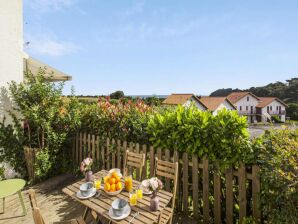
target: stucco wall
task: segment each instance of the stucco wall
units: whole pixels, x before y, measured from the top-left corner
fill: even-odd
[[[0,119],[2,119],[4,115],[6,110],[10,108],[11,104],[10,100],[4,88],[7,87],[7,83],[13,80],[19,82],[23,80],[23,17],[22,0],[0,0]]]
[[[206,110],[204,106],[203,106],[196,100],[192,97],[193,98],[189,98],[191,99],[187,101],[183,106],[188,106],[192,104],[190,103],[194,103],[196,107],[200,110],[205,111]]]
[[[217,115],[218,111],[219,111],[225,108],[225,109],[230,110],[235,110],[233,106],[226,100],[224,102],[220,104],[218,108],[214,111],[213,110],[213,115]]]
[[[242,113],[249,112],[249,114],[251,110],[251,106],[253,106],[253,113],[256,113],[256,107],[259,102],[256,98],[250,95],[248,95],[244,97],[237,102],[236,101],[235,105],[240,114]],[[239,110],[240,106],[242,106],[242,111]],[[249,101],[247,101],[247,97],[249,97]],[[248,106],[248,110],[246,110],[246,106]]]
[[[286,116],[286,114],[280,115],[279,113],[279,109],[277,107],[281,106],[281,111],[285,111],[286,109],[284,105],[279,102],[275,100],[274,101],[267,105],[266,107],[262,108],[262,114],[268,113],[267,111],[267,107],[269,107],[269,115],[273,115],[274,114],[280,116],[281,121],[284,122],[285,122]],[[263,116],[262,119],[263,122],[267,122],[265,121],[267,120],[265,116]]]

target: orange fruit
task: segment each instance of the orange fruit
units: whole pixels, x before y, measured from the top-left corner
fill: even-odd
[[[112,186],[108,183],[105,183],[104,188],[104,190],[108,192],[109,190],[110,192],[111,187]]]
[[[116,185],[114,184],[112,184],[110,190],[110,192],[112,192],[116,191]]]
[[[123,187],[121,182],[118,182],[116,186],[116,189],[117,191],[122,189]]]
[[[112,177],[112,178],[109,179],[109,182],[111,185],[116,183],[116,179]]]
[[[119,177],[118,176],[117,172],[113,172],[111,176],[115,178]]]
[[[109,176],[105,176],[104,179],[104,183],[107,183],[109,180]]]
[[[120,178],[121,179],[117,174],[116,181],[116,183],[120,182]]]

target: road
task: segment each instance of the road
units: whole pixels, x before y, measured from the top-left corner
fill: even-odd
[[[282,126],[284,126],[284,124],[276,124],[274,125],[265,125],[255,126],[251,126],[248,128],[250,135],[251,138],[253,138],[257,137],[261,135],[266,131],[264,130],[277,129],[282,129]],[[286,125],[289,126],[291,128],[296,129],[298,128],[297,125]]]

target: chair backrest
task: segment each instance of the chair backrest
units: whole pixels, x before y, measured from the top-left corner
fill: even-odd
[[[138,169],[140,174],[139,177],[139,182],[142,178],[143,168],[145,164],[145,154],[143,153],[139,153],[131,152],[128,150],[126,150],[125,160],[124,165],[124,173],[125,175],[125,170],[129,168],[134,168]]]
[[[163,177],[166,179],[172,180],[173,182],[173,192],[172,205],[172,209],[174,209],[176,195],[178,176],[178,162],[173,163],[171,162],[164,161],[157,158],[156,157],[156,162],[154,175],[158,177]]]
[[[37,205],[37,202],[35,192],[33,189],[30,189],[29,192],[30,206],[31,204],[32,211],[34,222],[36,224],[45,224],[45,222],[41,214],[40,210]]]

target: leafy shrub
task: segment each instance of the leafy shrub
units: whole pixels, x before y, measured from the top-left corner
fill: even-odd
[[[60,162],[64,162],[62,155],[64,155],[64,150],[71,147],[69,140],[76,129],[80,124],[80,105],[76,99],[72,97],[68,98],[62,98],[63,82],[57,84],[46,81],[44,77],[45,70],[40,70],[38,74],[34,76],[30,73],[25,75],[26,79],[21,83],[11,82],[9,86],[9,91],[15,106],[10,112],[13,119],[13,126],[5,124],[4,120],[0,125],[0,147],[1,151],[0,156],[0,161],[4,161],[10,163],[16,171],[20,172],[22,175],[26,175],[25,162],[23,148],[25,145],[33,148],[38,148],[43,151],[37,157],[35,167],[37,171],[37,175],[41,178],[61,172],[64,165]],[[39,161],[39,157],[49,159],[44,163]]]
[[[120,100],[113,104],[110,101],[108,97],[106,100],[100,99],[97,104],[89,105],[85,105],[82,111],[82,125],[81,130],[86,131],[100,135],[103,139],[107,137],[130,141],[142,143],[148,143],[148,137],[146,131],[147,122],[149,119],[149,115],[153,113],[153,109],[145,104],[140,100],[134,103],[129,100],[127,103],[124,101]]]
[[[271,115],[272,121],[274,121],[276,123],[282,123],[281,118],[280,120],[279,116],[275,115]]]
[[[261,170],[261,193],[262,211],[265,219],[270,223],[298,223],[298,211],[297,213],[298,198],[298,130],[282,129],[284,130],[277,130],[267,131],[262,138],[259,139],[258,159]]]
[[[192,154],[196,154],[200,156],[208,156],[209,159],[213,160],[219,160],[224,165],[233,164],[246,158],[247,158],[246,154],[250,154],[250,152],[246,118],[238,116],[237,112],[233,112],[225,110],[220,111],[215,117],[209,112],[203,112],[197,109],[195,106],[187,107],[178,106],[176,109],[168,109],[151,117],[148,124],[147,131],[154,146],[166,149],[177,150],[181,152],[187,152]]]

